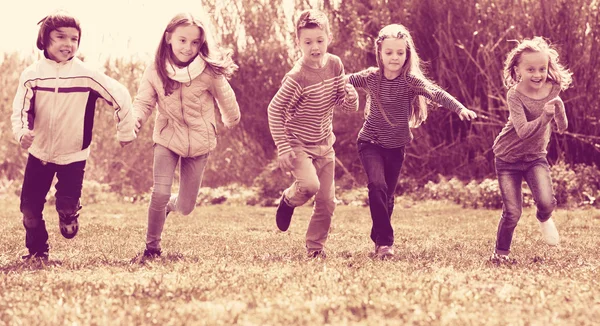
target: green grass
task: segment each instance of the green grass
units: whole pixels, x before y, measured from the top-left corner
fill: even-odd
[[[337,208],[327,248],[327,260],[305,259],[304,236],[311,211],[310,207],[298,208],[287,233],[278,232],[274,220],[274,208],[221,206],[200,206],[189,216],[170,214],[163,235],[163,257],[152,262],[136,263],[130,261],[144,249],[147,206],[139,204],[86,205],[82,211],[80,234],[73,240],[63,239],[58,231],[56,214],[52,206],[45,207],[50,236],[51,254],[48,265],[21,262],[20,255],[24,254],[24,234],[16,197],[0,199],[0,313],[0,324],[29,325],[62,324],[84,325],[93,324],[229,324],[258,325],[371,324],[463,325],[468,324],[562,325],[569,324],[585,325],[600,321],[600,236],[600,211],[556,211],[555,220],[562,237],[561,245],[553,248],[542,243],[532,209],[527,209],[517,229],[512,249],[518,264],[497,266],[487,261],[493,249],[499,211],[465,209],[448,203],[399,201],[393,219],[396,236],[396,257],[387,261],[372,260],[368,254],[373,248],[369,238],[370,220],[368,208],[343,206]]]

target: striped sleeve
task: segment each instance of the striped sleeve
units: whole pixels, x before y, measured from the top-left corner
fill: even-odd
[[[302,87],[293,78],[285,77],[280,88],[271,101],[268,107],[268,118],[269,128],[273,139],[278,149],[278,154],[279,156],[292,151],[291,147],[287,139],[285,132],[285,124],[291,115],[292,108],[296,105],[302,93]]]
[[[367,78],[367,74],[366,74],[362,72],[358,72],[358,73],[351,74],[348,76],[348,80],[350,84],[352,84],[355,88],[359,88],[368,89]]]
[[[19,82],[13,103],[13,111],[11,117],[12,130],[14,138],[19,142],[22,136],[29,130],[33,130],[34,104],[34,92],[31,86],[31,82],[26,78],[26,72],[23,72],[20,77]]]
[[[462,103],[461,103],[448,93],[442,89],[438,87],[432,86],[426,86],[424,82],[418,78],[413,76],[411,76],[407,79],[413,87],[415,94],[423,96],[432,101],[458,114],[462,109],[466,109]]]
[[[340,59],[339,64],[339,68],[340,70],[337,76],[336,81],[336,106],[342,110],[348,112],[353,112],[358,111],[358,98],[356,98],[352,101],[348,101],[346,98],[345,86],[346,80],[344,77],[345,74],[343,65]]]
[[[115,109],[114,114],[114,119],[117,124],[117,139],[120,141],[133,141],[136,137],[134,129],[135,121],[133,114],[131,96],[127,88],[122,84],[101,72],[96,71],[93,78],[92,89],[96,92]]]

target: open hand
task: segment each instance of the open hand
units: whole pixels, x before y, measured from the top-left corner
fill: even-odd
[[[292,151],[286,153],[279,156],[278,159],[278,165],[281,170],[285,172],[292,171],[293,169],[293,162],[296,157],[295,153]]]
[[[23,149],[28,149],[32,144],[34,140],[35,136],[35,134],[33,130],[29,130],[21,137],[20,142],[20,144]]]
[[[464,109],[459,112],[459,117],[461,120],[462,121],[469,121],[476,118],[477,116],[477,114],[473,111],[468,109]]]

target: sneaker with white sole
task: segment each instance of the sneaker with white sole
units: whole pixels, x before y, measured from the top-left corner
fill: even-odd
[[[510,264],[512,265],[517,263],[517,261],[516,260],[509,257],[509,255],[495,253],[495,251],[490,258],[490,260],[491,262],[499,265],[500,264]]]
[[[394,250],[393,245],[386,246],[384,245],[380,246],[375,244],[375,248],[374,251],[370,254],[371,258],[384,260],[388,258],[392,258],[395,254]]]
[[[558,245],[559,241],[559,235],[556,227],[554,222],[552,218],[550,218],[544,222],[540,222],[540,230],[542,234],[543,238],[548,245],[552,245],[553,246]]]

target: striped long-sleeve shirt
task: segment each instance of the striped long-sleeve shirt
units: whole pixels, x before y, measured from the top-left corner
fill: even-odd
[[[345,86],[343,65],[339,57],[328,53],[326,64],[320,69],[309,67],[299,62],[286,75],[283,80],[282,85],[270,103],[268,109],[268,118],[270,131],[278,150],[280,156],[291,151],[290,140],[294,139],[306,144],[319,142],[330,136],[333,131],[332,123],[334,107],[338,107],[345,111],[358,111],[358,101],[346,101],[344,87]]]
[[[370,69],[349,75],[349,83],[356,87],[365,89],[371,99],[364,122],[358,136],[359,140],[370,142],[385,148],[396,148],[404,146],[411,142],[413,136],[410,130],[409,123],[412,108],[411,104],[414,98],[420,95],[449,109],[458,114],[465,107],[453,97],[442,89],[435,87],[426,87],[422,80],[412,75],[405,76],[399,76],[391,80],[379,75],[378,69]],[[388,123],[380,110],[384,110],[389,121]],[[379,102],[382,107],[377,107]],[[379,93],[378,102],[376,99]]]

